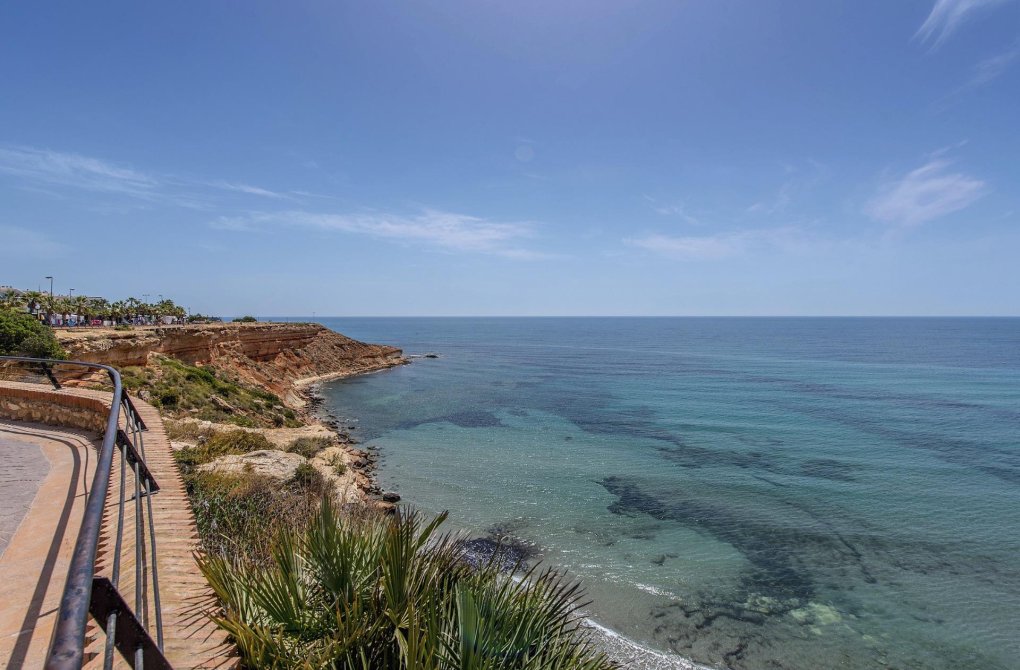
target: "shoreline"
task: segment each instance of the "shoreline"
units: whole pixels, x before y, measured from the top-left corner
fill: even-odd
[[[595,645],[622,668],[639,668],[643,670],[718,670],[710,666],[704,665],[675,653],[650,648],[600,623],[589,612],[584,612],[579,625],[590,631]],[[396,366],[392,365],[380,369],[320,376],[293,382],[307,403],[303,410],[309,423],[313,421],[334,431],[344,447],[358,444],[343,428],[342,419],[326,407],[327,397],[322,391],[321,384],[330,381],[384,371]],[[382,493],[377,475],[379,447],[367,447],[358,451],[374,454],[371,464],[359,471],[367,477],[379,497]],[[489,552],[497,545],[488,531],[464,529],[462,541],[470,543],[481,539],[493,545]],[[366,503],[392,508],[396,506],[396,502],[387,502],[379,498],[367,498]],[[515,551],[513,535],[507,535],[505,539],[511,539],[509,547]],[[406,362],[421,356],[409,355]],[[358,420],[357,417],[347,417],[348,420]],[[482,549],[483,558],[489,557]]]

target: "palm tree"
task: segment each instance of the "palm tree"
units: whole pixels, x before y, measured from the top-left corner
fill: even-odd
[[[31,313],[36,314],[43,308],[43,299],[49,295],[38,291],[26,291],[23,295],[26,301],[26,305]]]
[[[140,314],[145,303],[133,297],[129,297],[124,301],[124,308],[127,316],[131,318],[133,322]]]
[[[122,300],[113,302],[110,306],[110,315],[113,320],[118,323],[128,314],[128,304]]]
[[[91,301],[87,296],[80,295],[69,298],[68,302],[70,310],[81,319],[80,325],[87,324],[89,320]]]
[[[326,497],[316,517],[304,531],[281,534],[271,563],[267,568],[243,559],[207,556],[200,559],[201,568],[224,606],[214,621],[234,637],[247,668],[476,669],[606,670],[617,667],[593,646],[579,616],[579,587],[552,571],[530,571],[519,580],[501,572],[494,562],[479,568],[469,567],[460,544],[448,535],[435,535],[446,514],[426,523],[420,514],[400,511],[394,516],[341,516]]]
[[[110,304],[105,298],[99,297],[93,297],[88,299],[89,303],[87,310],[88,315],[92,318],[105,319],[109,317],[110,309]]]
[[[21,310],[27,307],[28,301],[23,292],[15,290],[11,290],[0,295],[0,306],[13,310]]]

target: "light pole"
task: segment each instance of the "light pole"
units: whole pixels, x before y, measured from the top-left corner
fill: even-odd
[[[44,278],[50,280],[50,304],[47,310],[46,319],[47,325],[52,325],[52,319],[53,297],[53,276],[47,276]]]
[[[74,288],[70,288],[69,291],[69,298],[73,298],[73,291],[75,290]]]

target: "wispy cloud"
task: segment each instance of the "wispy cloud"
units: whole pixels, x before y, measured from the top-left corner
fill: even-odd
[[[0,257],[47,260],[64,256],[68,250],[67,246],[42,233],[21,227],[0,225],[0,239],[4,240],[0,247]]]
[[[878,194],[866,204],[865,212],[876,220],[895,225],[910,227],[919,225],[963,209],[982,197],[986,191],[986,184],[981,180],[963,173],[950,171],[951,162],[937,154],[923,165],[902,177],[893,178],[880,187]]]
[[[60,187],[118,195],[150,201],[167,201],[181,206],[203,209],[208,208],[213,191],[224,191],[267,198],[296,200],[298,195],[311,196],[315,194],[301,192],[284,193],[237,181],[223,180],[207,180],[191,177],[143,172],[130,167],[94,157],[25,146],[0,146],[0,174],[10,175],[21,181],[20,188],[31,189],[57,197],[64,197],[53,188]]]
[[[794,181],[788,180],[782,185],[773,199],[757,202],[748,207],[746,211],[750,214],[767,214],[769,215],[785,211],[790,204],[792,199],[792,193],[794,189]]]
[[[1017,40],[1009,49],[979,62],[975,67],[968,86],[973,88],[986,85],[1004,73],[1010,65],[1020,57],[1020,40]]]
[[[73,154],[21,146],[0,147],[0,172],[18,177],[31,182],[143,197],[151,197],[159,183],[152,177],[133,169],[94,158]]]
[[[676,217],[687,223],[695,225],[704,225],[704,222],[699,218],[691,214],[685,204],[681,202],[673,203],[665,203],[645,193],[643,197],[657,214],[664,216]]]
[[[744,210],[745,214],[760,216],[770,216],[778,214],[786,214],[794,204],[798,204],[818,186],[829,178],[830,172],[827,166],[816,160],[808,158],[794,163],[784,162],[780,163],[783,180],[770,196],[764,197],[753,203]]]
[[[976,11],[999,4],[1005,0],[936,0],[931,12],[915,34],[915,38],[929,45],[933,48],[937,48],[949,37],[969,18],[973,16]]]
[[[212,222],[213,227],[226,230],[247,231],[282,225],[361,235],[407,243],[422,243],[445,250],[491,254],[516,259],[528,260],[548,257],[547,254],[520,247],[521,240],[534,237],[534,225],[523,222],[499,222],[479,217],[430,209],[426,209],[421,214],[405,215],[374,212],[347,214],[318,213],[303,211],[291,211],[271,213],[256,213],[241,217],[222,217]]]
[[[669,258],[683,260],[719,260],[756,250],[773,250],[794,251],[810,245],[811,241],[803,230],[793,225],[775,228],[728,231],[712,235],[698,236],[678,236],[663,234],[651,234],[640,237],[624,239],[624,243],[629,246],[642,249]]]
[[[239,182],[218,181],[208,182],[208,186],[224,190],[277,199],[294,199],[291,195],[285,193],[281,193]]]

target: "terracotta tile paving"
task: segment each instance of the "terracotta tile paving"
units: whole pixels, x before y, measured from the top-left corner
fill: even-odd
[[[161,490],[152,497],[153,519],[157,541],[156,564],[159,575],[164,628],[164,651],[174,668],[231,668],[236,666],[236,659],[224,633],[215,627],[204,614],[216,601],[193,559],[199,541],[191,509],[158,413],[152,406],[136,400],[135,404],[148,428],[143,435],[146,462]],[[72,470],[80,480],[82,472],[76,471],[67,443],[76,440],[81,471],[94,464],[97,445],[88,443],[89,433],[7,421],[4,427],[24,432],[37,431],[48,435],[37,439],[52,464],[42,487],[52,480],[54,489],[61,489],[66,500]],[[113,567],[120,477],[119,451],[115,456],[96,571],[110,578]],[[133,609],[135,601],[135,505],[130,501],[125,507],[125,514],[119,590]],[[9,558],[33,514],[47,520],[51,527],[59,514],[43,503],[51,498],[38,495],[0,562],[0,575],[6,586]],[[27,573],[34,571],[38,582],[39,558],[48,552],[37,545],[26,545],[20,556],[19,569]],[[46,590],[48,599],[54,593],[56,598],[39,609],[39,615],[56,607],[66,570],[66,559],[61,569],[59,562],[52,570],[53,581]],[[101,401],[108,403],[109,394],[92,391],[70,389],[49,394],[62,394],[61,402]],[[88,635],[94,640],[85,650],[97,657],[85,667],[99,667],[105,636],[93,622]],[[75,517],[69,521],[63,543],[69,556],[82,514],[79,508]],[[151,622],[154,616],[151,586],[149,581],[143,588],[144,609]],[[34,524],[33,542],[54,542],[52,532]],[[31,643],[41,645],[43,655],[49,639],[49,627],[42,635],[40,622]],[[126,498],[132,500],[135,481],[128,470]],[[143,499],[143,518],[148,538],[148,511]],[[26,598],[7,598],[0,592],[4,602],[24,603]],[[15,384],[0,383],[0,397]],[[62,455],[60,466],[50,457],[50,453]],[[151,564],[147,543],[143,560]],[[11,605],[12,610],[19,608],[24,618],[24,606]],[[83,506],[79,485],[76,500]],[[0,661],[8,658],[1,647]],[[51,439],[49,452],[44,444]],[[29,663],[23,667],[41,667]]]

